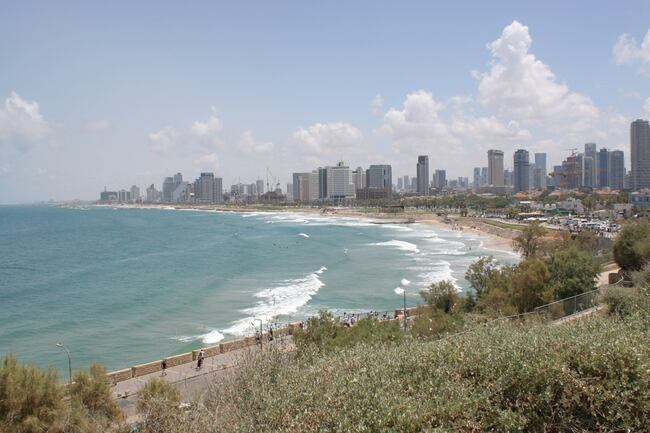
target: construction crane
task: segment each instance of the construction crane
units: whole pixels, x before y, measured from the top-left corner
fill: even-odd
[[[278,178],[273,175],[273,174],[267,166],[266,171],[266,178],[267,192],[269,192],[274,191],[280,187],[280,183]],[[273,183],[269,183],[269,177],[271,178],[272,182]],[[273,190],[270,186],[274,186]]]

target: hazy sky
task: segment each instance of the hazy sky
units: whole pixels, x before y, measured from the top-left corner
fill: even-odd
[[[391,162],[394,175],[414,175],[417,154],[430,155],[430,169],[447,168],[448,177],[471,176],[473,166],[485,166],[489,147],[506,151],[506,167],[511,167],[514,148],[549,152],[549,167],[587,141],[629,152],[629,122],[638,117],[650,118],[650,1],[528,2],[430,2],[324,1],[197,2],[69,1],[0,1],[0,204],[52,199],[96,199],[104,186],[113,189],[162,184],[162,177],[180,171],[190,181],[201,171],[214,171],[228,185],[235,181],[250,182],[266,175],[267,166],[285,187],[293,171],[303,171],[344,160],[352,166]]]

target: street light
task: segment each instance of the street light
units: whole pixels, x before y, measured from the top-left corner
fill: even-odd
[[[400,287],[395,288],[394,290],[396,294],[402,294],[403,296],[403,312],[404,328],[405,332],[407,328],[407,322],[406,299],[406,288],[410,283],[410,281],[404,278],[401,280],[401,284]]]
[[[71,387],[72,385],[72,375],[71,360],[71,356],[70,352],[66,346],[65,346],[61,343],[56,343],[56,346],[63,349],[66,353],[68,358],[69,374],[69,381]]]

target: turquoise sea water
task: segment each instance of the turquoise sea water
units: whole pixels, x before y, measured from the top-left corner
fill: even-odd
[[[510,252],[487,250],[480,235],[429,225],[374,225],[368,220],[295,213],[231,213],[158,209],[64,208],[40,206],[0,206],[0,355],[11,352],[23,360],[67,370],[67,357],[54,343],[63,342],[72,352],[73,368],[83,368],[93,359],[114,370],[248,333],[254,319],[283,323],[329,309],[336,313],[399,309],[403,298],[394,292],[404,278],[409,281],[406,299],[411,306],[419,301],[418,289],[441,279],[452,278],[462,291],[468,287],[463,275],[468,265],[479,256],[491,254],[503,262],[517,260]]]

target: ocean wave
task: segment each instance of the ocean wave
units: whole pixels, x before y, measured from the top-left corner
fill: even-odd
[[[205,334],[201,337],[202,342],[206,344],[214,344],[224,339],[224,335],[220,332],[217,330],[213,330]]]
[[[400,250],[407,251],[415,253],[419,253],[420,251],[416,245],[412,243],[404,241],[398,240],[390,240],[390,241],[375,243],[369,245],[376,246],[387,246],[399,248]]]
[[[271,322],[278,316],[294,314],[310,300],[325,284],[321,281],[320,276],[328,269],[324,266],[302,278],[286,280],[280,285],[260,291],[253,296],[260,299],[256,306],[241,310],[248,316],[231,323],[230,327],[220,331],[226,334],[237,335],[244,335],[252,333],[259,324],[259,319],[264,324]]]
[[[310,238],[310,236],[308,234],[304,233],[299,233],[298,236],[301,236],[305,238]]]

